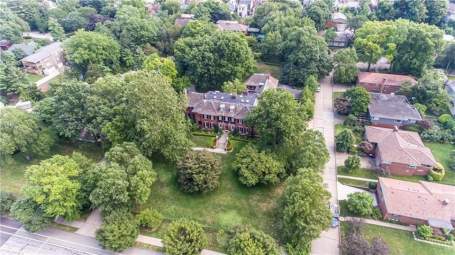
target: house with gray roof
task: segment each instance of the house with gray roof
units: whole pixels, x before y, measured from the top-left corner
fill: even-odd
[[[388,127],[392,127],[396,126],[400,127],[409,125],[414,124],[422,120],[421,116],[417,109],[412,105],[408,101],[406,97],[401,95],[388,94],[376,93],[370,93],[370,103],[368,107],[370,118],[371,123],[375,126]]]
[[[37,50],[35,53],[26,57],[21,60],[25,71],[30,73],[47,76],[48,75],[63,70],[63,49],[60,42],[54,42]]]
[[[187,115],[202,129],[210,130],[216,128],[223,130],[235,131],[242,135],[248,135],[253,133],[253,129],[246,125],[244,121],[248,114],[257,104],[258,98],[265,90],[278,88],[278,80],[269,74],[258,73],[251,76],[246,82],[247,90],[242,94],[225,93],[218,91],[210,91],[205,93],[201,93],[193,91],[187,91],[188,102]]]

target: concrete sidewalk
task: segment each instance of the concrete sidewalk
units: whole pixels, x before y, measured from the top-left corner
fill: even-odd
[[[413,232],[416,231],[416,227],[414,226],[407,226],[396,224],[386,222],[375,220],[362,218],[352,217],[340,217],[340,221],[354,222],[358,222],[368,224],[380,226],[400,230]]]

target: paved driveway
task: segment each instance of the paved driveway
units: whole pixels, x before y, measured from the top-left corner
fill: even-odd
[[[338,204],[337,197],[337,177],[335,157],[334,125],[334,115],[332,101],[332,88],[329,75],[321,81],[321,91],[317,93],[316,97],[315,112],[315,118],[311,121],[309,126],[322,132],[328,148],[330,157],[329,162],[327,163],[323,172],[323,179],[328,191],[331,193],[331,197],[330,202],[334,204]],[[337,255],[340,253],[339,248],[339,228],[331,228],[321,233],[320,237],[312,242],[311,254],[318,255]]]

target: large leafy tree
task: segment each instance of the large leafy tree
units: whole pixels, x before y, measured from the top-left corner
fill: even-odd
[[[113,34],[118,40],[121,46],[122,61],[126,66],[136,68],[134,69],[140,68],[143,62],[144,46],[154,44],[158,38],[159,29],[158,20],[150,17],[145,13],[145,9],[137,8],[130,5],[124,5],[117,11],[115,20],[112,24],[111,29]]]
[[[19,151],[29,154],[42,155],[46,155],[49,151],[54,141],[52,136],[48,129],[41,126],[37,118],[34,114],[25,112],[21,110],[13,108],[4,108],[0,110],[0,156],[8,156],[13,154],[18,151]]]
[[[353,133],[350,129],[346,129],[342,131],[337,135],[336,136],[336,142],[335,140],[336,146],[336,150],[340,152],[351,152],[354,150],[355,138],[354,134]]]
[[[409,96],[412,101],[425,105],[429,111],[436,115],[440,115],[449,111],[450,103],[450,99],[447,92],[444,88],[444,84],[446,77],[442,72],[435,70],[428,70],[418,81],[418,83],[414,86],[410,88],[411,92]]]
[[[448,43],[445,48],[441,55],[438,56],[437,62],[438,66],[445,69],[446,70],[451,70],[455,69],[455,42],[451,42],[453,43]]]
[[[139,234],[139,230],[137,221],[131,213],[125,210],[117,210],[104,217],[103,222],[100,229],[96,232],[96,238],[101,244],[105,248],[118,252],[122,251],[134,245],[137,238]]]
[[[114,144],[121,143],[125,141],[134,141],[145,155],[149,156],[156,151],[168,159],[175,160],[184,155],[189,146],[188,136],[189,132],[189,126],[184,114],[185,107],[182,100],[172,87],[168,79],[159,74],[145,71],[126,73],[122,76],[108,76],[98,80],[93,86],[94,92],[89,99],[89,111],[93,119],[91,129],[104,135]]]
[[[326,1],[321,0],[317,0],[310,4],[306,9],[305,14],[312,19],[315,23],[316,27],[318,30],[322,30],[324,28],[326,21],[330,18],[331,12],[331,7],[327,5]]]
[[[16,59],[13,53],[8,52],[0,53],[0,94],[6,95],[8,93],[16,93],[20,94],[33,86],[29,80],[28,81],[23,71],[18,67]]]
[[[19,200],[12,204],[10,212],[12,217],[21,222],[26,230],[32,232],[36,232],[45,229],[52,221],[52,217],[47,216],[44,212],[43,208],[30,198],[24,198]]]
[[[208,1],[204,1],[191,8],[191,13],[195,15],[195,18],[209,20],[215,23],[219,20],[230,20],[232,17],[228,5],[221,1],[209,0]]]
[[[80,173],[79,165],[73,160],[67,156],[56,155],[49,159],[43,161],[38,165],[30,166],[26,171],[26,177],[27,183],[24,189],[24,193],[37,204],[42,207],[45,214],[50,217],[62,216],[67,220],[75,219],[79,214],[79,203],[78,199],[80,187],[78,177]]]
[[[49,18],[48,25],[49,30],[53,38],[58,41],[62,41],[63,40],[65,36],[63,28],[57,21],[57,20],[53,18]]]
[[[22,32],[30,30],[30,28],[26,22],[8,8],[0,5],[0,23],[2,24],[0,27],[0,38],[8,40],[14,43],[19,43],[22,39]]]
[[[177,77],[177,73],[176,66],[174,62],[171,58],[163,58],[159,56],[157,55],[159,54],[150,54],[145,60],[143,64],[143,68],[148,71],[155,72],[162,75],[168,77],[172,82]]]
[[[166,232],[163,238],[164,247],[167,254],[172,255],[179,255],[183,254],[190,255],[195,255],[200,254],[201,250],[207,245],[207,239],[204,233],[203,229],[201,225],[193,221],[189,220],[182,219],[172,222]]]
[[[356,39],[354,43],[356,50],[360,60],[370,63],[374,63],[383,55],[391,61],[393,70],[399,72],[410,73],[417,76],[421,75],[423,71],[433,65],[436,55],[441,51],[443,42],[442,40],[443,32],[437,27],[422,23],[416,23],[406,20],[401,19],[393,21],[369,21],[356,31]]]
[[[87,99],[90,94],[90,87],[87,83],[75,80],[64,80],[63,82],[52,87],[50,91],[50,96],[41,101],[38,107],[38,113],[43,121],[50,124],[58,133],[61,136],[74,139],[79,137],[81,130],[85,128],[89,122],[87,114]]]
[[[326,42],[321,36],[317,35],[316,31],[311,26],[304,26],[304,27],[292,29],[289,34],[286,41],[283,44],[285,59],[283,70],[283,79],[284,81],[296,86],[303,86],[306,80],[310,75],[314,75],[320,78],[328,74],[332,68],[331,60],[328,53],[328,48]]]
[[[357,55],[355,49],[350,48],[348,49],[344,49],[337,51],[334,57],[334,66],[335,64],[334,73],[334,81],[341,83],[354,83],[357,78],[358,69],[356,65],[358,61]]]
[[[252,72],[254,67],[254,59],[253,54],[244,35],[237,33],[231,33],[218,31],[212,34],[192,37],[185,37],[178,40],[175,45],[175,55],[176,63],[180,71],[189,77],[199,90],[220,90],[222,83],[236,79],[242,79]]]
[[[99,207],[106,212],[111,212],[118,207],[125,207],[138,206],[146,202],[151,193],[151,187],[156,179],[156,174],[152,167],[152,163],[148,159],[144,157],[134,143],[124,143],[111,148],[105,155],[106,161],[99,166],[99,174],[95,177],[97,181],[95,187],[90,195],[90,200],[95,206]]]
[[[247,117],[247,123],[254,128],[258,134],[263,145],[275,147],[280,145],[284,142],[285,138],[297,133],[305,128],[306,124],[304,120],[305,116],[303,112],[301,111],[298,103],[290,93],[284,90],[279,89],[277,90],[267,90],[260,97],[258,105],[251,111]]]
[[[395,10],[396,10],[397,17],[406,19],[411,20],[417,22],[421,22],[425,20],[427,16],[427,9],[425,3],[426,0],[415,0],[411,1],[405,0],[396,0],[398,1],[394,1],[393,5]]]
[[[112,38],[103,34],[95,32],[87,32],[81,30],[77,32],[65,42],[64,47],[68,59],[75,69],[76,68],[81,74],[83,78],[91,66],[102,67],[107,72],[112,71],[116,71],[118,67],[120,55],[120,45]]]
[[[263,151],[259,152],[257,149],[252,146],[246,146],[239,151],[236,155],[236,158],[233,164],[233,166],[239,177],[240,182],[245,185],[249,187],[254,186],[260,184],[276,184],[280,181],[280,177],[284,176],[284,167],[281,162],[274,158],[273,154],[267,153]]]
[[[356,87],[348,90],[344,92],[343,96],[350,102],[352,115],[353,114],[357,116],[361,114],[365,113],[368,111],[368,107],[370,100],[370,96],[367,90],[363,87],[358,86]]]
[[[227,250],[229,254],[255,255],[258,254],[279,255],[281,253],[274,239],[270,236],[258,230],[253,229],[248,227],[242,227],[236,230],[234,236],[229,241]]]
[[[322,184],[322,178],[317,171],[310,169],[302,169],[298,171],[297,175],[289,177],[287,181],[285,190],[282,198],[281,215],[280,219],[282,226],[283,240],[286,244],[289,253],[296,252],[295,254],[300,254],[303,252],[309,252],[311,241],[319,236],[320,233],[330,225],[331,213],[327,205],[330,196],[329,192],[325,190]]]
[[[44,32],[47,30],[48,14],[48,9],[43,3],[36,0],[7,0],[6,2],[8,7],[22,19],[27,22],[32,30],[39,30],[40,32]]]
[[[348,210],[352,213],[356,215],[364,217],[371,216],[373,212],[374,207],[373,204],[373,197],[369,194],[366,192],[355,192],[357,193],[352,193],[348,195],[347,206]]]
[[[426,23],[439,26],[443,24],[447,15],[448,9],[448,0],[441,0],[437,1],[431,0],[425,0],[425,5],[427,10],[427,14]]]
[[[219,178],[221,173],[221,165],[219,159],[211,153],[207,152],[200,152],[188,151],[184,158],[179,161],[177,167],[177,180],[182,190],[189,193],[214,191],[220,184]]]
[[[329,155],[323,135],[318,131],[308,129],[302,132],[294,134],[290,137],[286,138],[285,142],[280,152],[283,158],[286,158],[287,163],[286,167],[290,173],[295,173],[297,169],[304,168],[312,169],[320,172],[329,158]]]

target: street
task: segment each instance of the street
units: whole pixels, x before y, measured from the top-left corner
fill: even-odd
[[[21,224],[14,220],[2,217],[0,219],[0,255],[57,255],[107,255],[120,254],[106,250],[99,246],[95,238],[64,231],[51,227],[43,231],[36,233],[30,233],[21,228]],[[133,254],[150,255],[163,255],[161,253],[146,249],[135,248],[131,248],[121,253],[127,255]]]
[[[335,156],[335,151],[334,126],[335,122],[333,109],[332,96],[333,89],[331,83],[331,76],[326,76],[321,82],[321,91],[316,94],[316,98],[314,119],[309,123],[311,128],[321,131],[324,137],[329,152],[330,158],[323,172],[323,178],[324,184],[331,195],[330,204],[338,204],[337,193],[337,176]],[[321,233],[320,237],[312,242],[311,254],[316,255],[337,255],[340,253],[339,248],[340,239],[339,232],[339,227],[335,228],[331,228]]]

